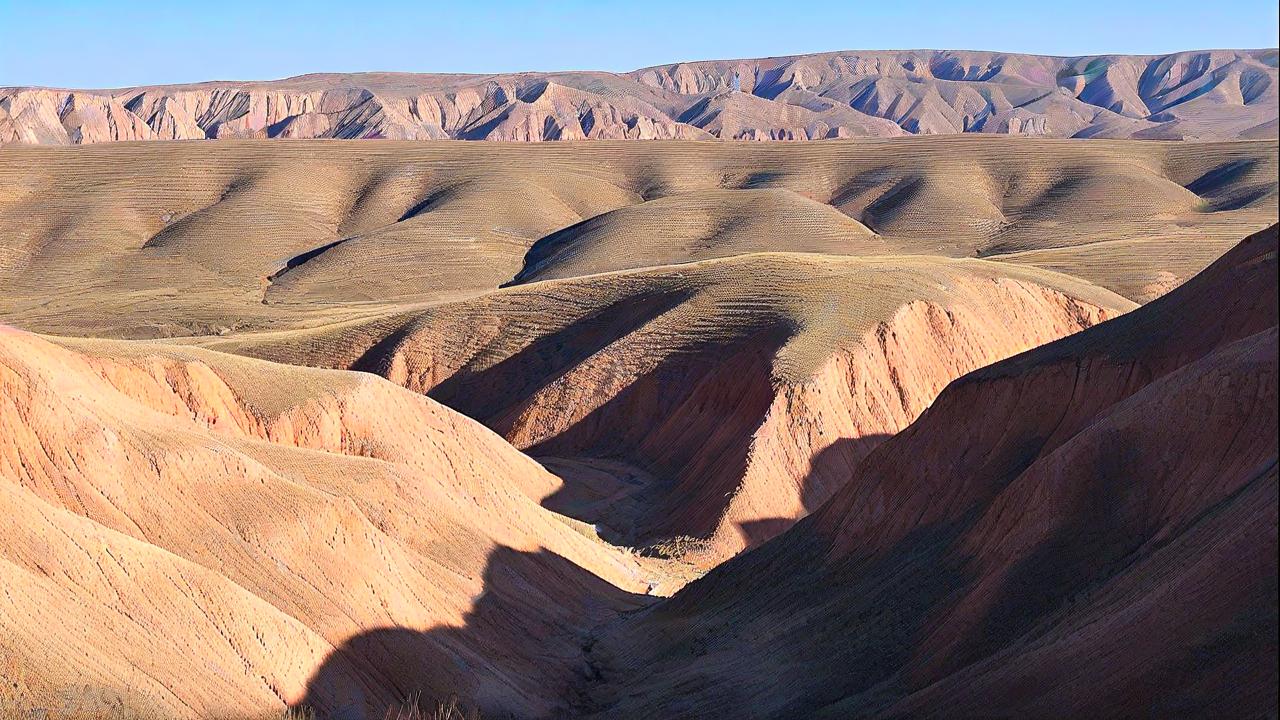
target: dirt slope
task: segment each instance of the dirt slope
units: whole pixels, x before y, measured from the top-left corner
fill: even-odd
[[[202,340],[211,347],[296,364],[372,371],[481,421],[564,478],[567,486],[544,504],[598,526],[618,543],[659,548],[706,567],[749,545],[763,542],[817,506],[847,479],[848,470],[878,443],[908,425],[950,380],[970,370],[1084,328],[1133,308],[1132,302],[1064,275],[986,261],[914,257],[844,258],[799,254],[757,254],[669,267],[523,285],[469,300],[318,329]]]
[[[46,707],[73,683],[105,701],[152,705],[173,716],[255,717],[300,702],[328,717],[363,720],[420,690],[429,698],[458,694],[493,717],[792,715],[1043,715],[1244,713],[1274,704],[1275,670],[1275,231],[1255,238],[1179,289],[1244,235],[1277,222],[1276,140],[1177,143],[969,136],[784,144],[687,142],[543,144],[280,141],[160,142],[0,148],[0,321],[24,328],[0,330],[0,515],[0,670],[23,672],[0,689]],[[837,79],[818,66],[761,63],[758,72],[706,64],[631,76],[634,93],[569,120],[599,89],[585,73],[438,111],[476,134],[616,134],[639,113],[673,113],[667,94],[704,95],[698,121],[719,132],[782,120],[824,123],[846,113],[805,94]],[[1151,127],[1139,111],[1188,113],[1236,85],[1267,89],[1248,63],[1275,63],[1268,53],[1154,64],[1140,74],[1084,63],[1067,105],[1105,103],[1092,134]],[[923,68],[891,55],[848,68],[878,78],[857,91],[877,122],[941,129],[993,77],[1014,107],[997,122],[1037,123],[1019,87],[1045,66],[930,56],[929,71],[949,89],[911,100]],[[213,117],[228,137],[252,133],[265,106],[224,86],[211,99],[147,96],[173,134]],[[308,78],[315,106],[295,105],[280,134],[305,135],[334,121],[355,128],[389,111]],[[93,103],[76,98],[57,117],[92,135]],[[738,552],[759,546],[651,611],[634,613]],[[1064,341],[950,382],[973,369],[1090,327]],[[733,71],[751,95],[716,90]],[[456,101],[474,78],[450,78]]]
[[[1183,288],[1121,318],[968,375],[952,384],[916,423],[871,453],[829,502],[785,535],[718,568],[670,600],[603,630],[589,655],[593,676],[581,686],[598,717],[713,717],[1266,716],[1276,705],[1277,564],[1277,235],[1275,226],[1248,239]]]
[[[832,207],[785,189],[718,189],[673,194],[602,214],[539,239],[525,254],[523,269],[511,280],[513,284],[754,253],[780,250],[840,255],[883,254],[889,245],[865,226]]]
[[[639,602],[626,591],[643,592],[652,581],[637,560],[598,541],[589,527],[542,509],[538,501],[562,487],[558,480],[471,419],[367,374],[293,368],[200,350],[104,341],[54,340],[3,327],[0,336],[0,510],[7,520],[0,532],[0,664],[22,707],[62,707],[64,701],[132,704],[175,717],[263,717],[304,699],[325,717],[381,717],[382,710],[416,690],[436,698],[459,692],[494,713],[556,714],[580,629]],[[386,626],[414,636],[366,645],[347,641]]]
[[[679,63],[625,73],[584,72],[469,75],[386,73],[318,74],[268,82],[220,82],[107,90],[68,90],[14,87],[0,89],[0,143],[80,144],[130,140],[257,138],[354,138],[499,140],[523,142],[590,139],[693,139],[794,140],[914,134],[984,133],[1088,138],[1225,139],[1276,136],[1277,58],[1275,49],[1193,51],[1154,56],[1053,57],[972,51],[851,51],[777,58]]]

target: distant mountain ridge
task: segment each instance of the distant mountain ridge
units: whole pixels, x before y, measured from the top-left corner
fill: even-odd
[[[560,72],[483,75],[386,73],[318,74],[265,82],[215,82],[102,90],[73,90],[21,87],[0,88],[0,143],[81,144],[115,141],[236,138],[445,139],[529,142],[592,139],[688,139],[795,140],[919,134],[987,133],[1085,138],[1192,139],[1253,139],[1277,137],[1277,49],[1213,50],[1142,56],[1118,55],[1055,57],[993,52],[932,50],[843,52],[761,59],[687,62],[645,68],[628,73]]]

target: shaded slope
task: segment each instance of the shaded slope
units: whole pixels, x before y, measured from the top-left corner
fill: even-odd
[[[724,90],[702,98],[678,116],[677,120],[706,131],[715,137],[730,140],[809,140],[868,136],[873,137],[893,137],[909,134],[906,130],[889,120],[866,115],[843,104],[812,97],[799,97],[795,103],[783,102],[781,97],[766,99],[742,92]]]
[[[952,384],[916,423],[871,453],[827,504],[780,538],[724,565],[662,605],[615,624],[594,644],[590,661],[601,680],[582,684],[598,716],[702,717],[1256,716],[1268,714],[1276,702],[1277,316],[1275,228],[1247,239],[1185,287],[1121,318],[968,375]]]
[[[561,482],[479,425],[429,400],[364,374],[294,368],[198,350],[102,341],[51,340],[5,328],[0,331],[0,500],[7,521],[0,533],[0,663],[23,670],[13,689],[33,708],[57,705],[68,689],[92,688],[103,697],[181,717],[258,717],[307,698],[326,717],[376,716],[417,689],[434,698],[460,692],[490,711],[547,715],[561,707],[577,629],[637,603],[624,589],[641,592],[652,582],[635,559],[600,543],[588,527],[540,508],[537,501],[560,488]],[[380,668],[355,655],[331,667],[319,686],[313,672],[352,637],[378,626],[440,631],[418,647],[431,664]],[[520,615],[522,623],[468,623],[481,596]],[[561,579],[534,596],[526,588],[544,574]]]
[[[835,258],[818,255],[759,254],[645,270],[522,285],[468,300],[303,332],[274,333],[205,341],[221,349],[292,363],[366,370],[428,395],[486,424],[565,478],[566,488],[543,503],[605,528],[618,543],[652,546],[706,566],[773,535],[812,509],[843,483],[849,469],[882,439],[908,425],[952,378],[979,366],[1094,324],[1133,306],[1112,293],[1061,275],[983,261],[913,257]]]

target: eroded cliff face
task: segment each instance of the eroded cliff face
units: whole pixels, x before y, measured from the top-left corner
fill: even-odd
[[[52,341],[3,327],[0,333],[0,508],[7,519],[0,542],[0,661],[6,669],[6,699],[23,707],[64,707],[100,713],[121,702],[178,716],[258,717],[303,701],[327,717],[375,717],[416,690],[441,698],[457,692],[491,711],[546,715],[560,707],[578,630],[636,602],[623,590],[642,591],[652,583],[636,560],[597,541],[588,527],[540,508],[537,501],[560,486],[557,479],[479,425],[433,402],[368,375],[287,367],[203,351],[98,341]]]
[[[300,138],[424,140],[457,139],[523,142],[594,139],[710,139],[712,135],[696,126],[680,123],[638,97],[616,97],[528,76],[509,76],[457,85],[433,76],[404,76],[400,86],[363,85],[360,77],[332,76],[332,89],[303,89],[317,83],[250,83],[243,85],[185,86],[104,92],[20,88],[0,90],[5,115],[0,118],[1,141],[48,144],[82,144],[126,140],[155,140]]]
[[[616,74],[599,72],[529,73],[483,76],[388,73],[309,75],[274,82],[212,83],[99,91],[34,88],[0,88],[0,142],[71,144],[126,140],[252,138],[355,138],[499,140],[521,142],[592,139],[695,139],[788,140],[974,132],[1062,137],[1217,138],[1276,137],[1276,50],[1220,50],[1152,56],[1094,56],[1066,58],[968,51],[845,52],[754,60],[683,63]]]
[[[752,434],[748,465],[729,491],[734,498],[715,525],[713,557],[719,560],[769,539],[821,505],[853,476],[860,461],[883,441],[911,424],[952,380],[970,371],[1097,324],[1123,312],[1115,306],[1099,307],[1050,288],[1012,281],[995,281],[972,288],[989,303],[954,304],[914,301],[900,308],[851,351],[834,353],[811,377],[800,383],[780,383],[768,411]],[[663,510],[675,523],[698,504],[680,502],[680,498],[700,495],[684,486],[671,495]]]
[[[612,625],[593,646],[591,662],[600,680],[581,684],[597,716],[732,717],[940,717],[990,715],[1264,715],[1275,702],[1277,443],[1276,228],[1256,234],[1180,289],[1126,316],[966,375],[952,384],[915,423],[870,453],[824,506],[785,535],[718,568],[661,605]]]

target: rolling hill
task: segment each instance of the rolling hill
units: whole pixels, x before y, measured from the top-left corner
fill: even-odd
[[[375,720],[413,703],[455,697],[487,718],[694,718],[1266,715],[1276,704],[1276,228],[1275,51],[1218,51],[1159,57],[1058,58],[918,51],[685,64],[630,73],[506,77],[367,75],[99,92],[0,91],[0,138],[37,140],[0,147],[0,511],[0,715],[75,702],[88,716],[259,719],[306,707],[320,719]],[[702,142],[698,139],[928,134],[791,143]],[[583,134],[600,142],[523,144],[454,139],[570,140]],[[1232,137],[1229,141],[1148,142],[1131,137]],[[334,142],[368,134],[439,141]],[[98,142],[212,136],[217,142]],[[1076,138],[1003,138],[1023,131]]]
[[[1045,140],[966,136],[766,145],[670,142],[521,145],[454,143],[326,143],[315,141],[111,144],[65,148],[8,146],[0,155],[0,284],[0,321],[50,334],[140,338],[173,337],[305,327],[488,292],[515,281],[676,264],[755,252],[813,252],[838,255],[931,255],[1037,266],[1072,275],[1145,303],[1209,264],[1242,236],[1276,222],[1276,142],[1180,143]]]

